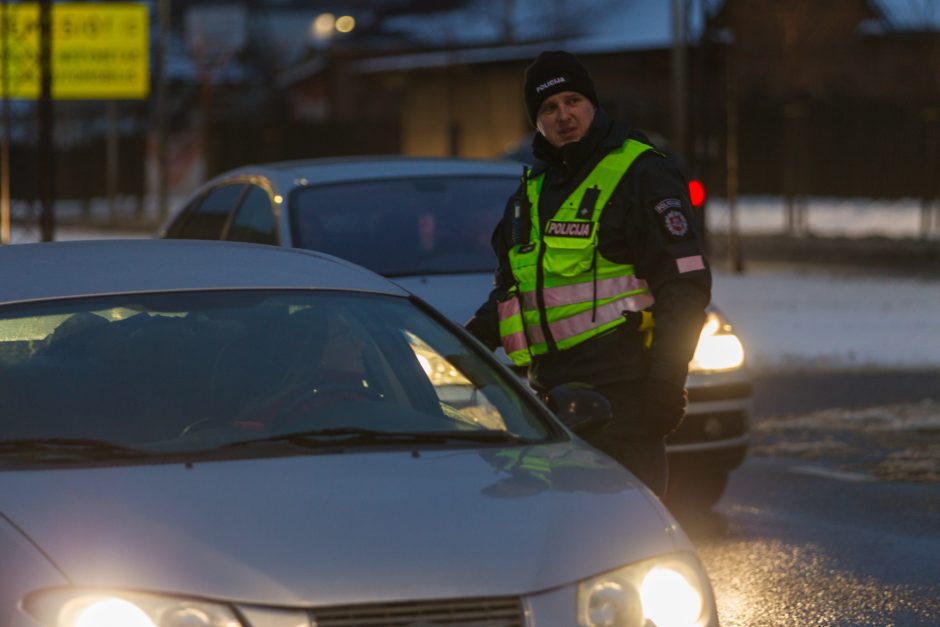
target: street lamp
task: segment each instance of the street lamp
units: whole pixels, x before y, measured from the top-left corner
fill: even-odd
[[[330,40],[338,33],[345,34],[351,32],[355,27],[356,23],[354,17],[347,15],[336,17],[333,13],[325,12],[318,15],[313,21],[310,28],[311,35],[315,41],[325,42]]]
[[[335,16],[331,13],[325,12],[327,13],[322,13],[316,17],[311,26],[311,33],[315,39],[329,39],[332,35],[335,25]]]
[[[347,16],[342,16],[336,20],[335,27],[336,30],[341,33],[349,33],[354,29],[356,24],[355,19],[351,16],[345,15]]]

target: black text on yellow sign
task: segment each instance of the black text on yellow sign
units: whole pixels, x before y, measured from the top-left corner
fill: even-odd
[[[143,99],[149,95],[149,18],[147,5],[136,3],[63,3],[52,5],[52,96],[56,99]],[[15,3],[0,7],[0,95],[4,87],[10,98],[37,99],[40,91],[39,40],[39,3]]]

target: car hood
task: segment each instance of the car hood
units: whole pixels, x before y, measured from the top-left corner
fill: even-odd
[[[649,556],[689,547],[688,540],[661,506],[629,473],[578,441],[530,447],[406,451],[377,450],[262,459],[122,467],[0,472],[0,512],[37,545],[74,585],[173,592],[250,603],[296,606],[418,599],[513,595],[556,587]]]

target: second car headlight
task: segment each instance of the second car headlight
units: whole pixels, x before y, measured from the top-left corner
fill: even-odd
[[[689,554],[681,553],[642,562],[581,582],[578,591],[578,624],[584,627],[643,627],[650,624],[660,627],[697,627],[709,625],[714,612],[714,599],[705,572],[695,557]]]
[[[46,625],[53,627],[242,627],[242,623],[237,619],[231,609],[222,604],[144,594],[61,589],[46,591],[30,596],[24,604],[26,610]]]
[[[743,346],[739,339],[734,333],[730,324],[717,312],[712,311],[707,314],[706,321],[701,332],[694,354],[689,366],[690,371],[718,371],[736,369],[744,363],[744,351]]]

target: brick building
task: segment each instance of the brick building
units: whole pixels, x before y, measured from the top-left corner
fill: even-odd
[[[715,77],[724,69],[725,94],[711,99],[711,116],[719,120],[728,96],[729,78],[732,95],[737,98],[742,192],[751,193],[885,197],[940,196],[937,179],[940,106],[940,8],[932,10],[930,1],[905,3],[889,0],[788,0],[727,0],[709,26],[710,42],[723,38],[728,44],[708,49]]]

